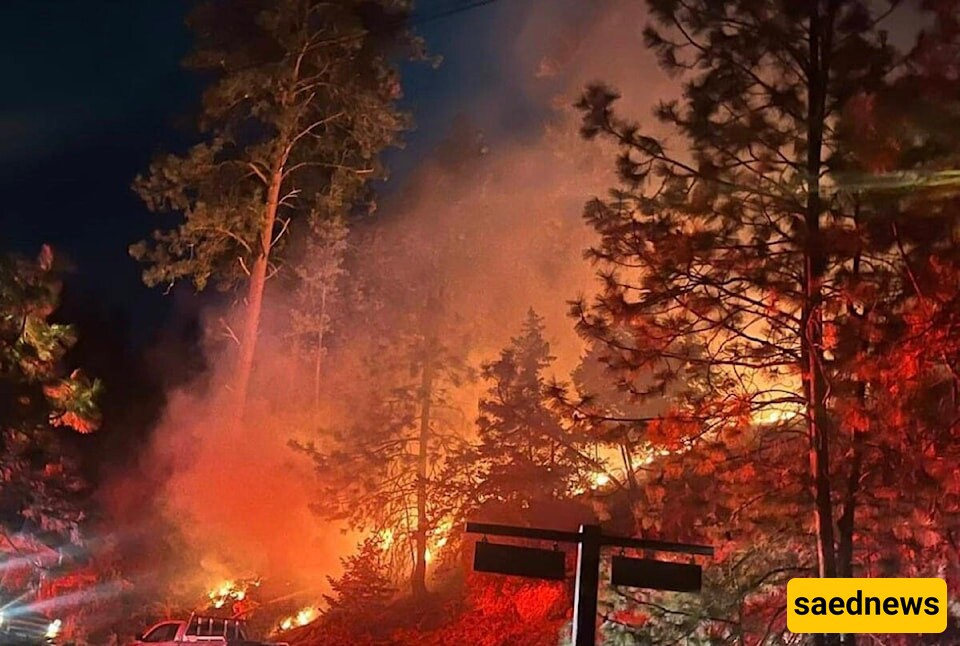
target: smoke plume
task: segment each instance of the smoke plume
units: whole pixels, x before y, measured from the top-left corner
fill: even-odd
[[[503,11],[505,29],[489,38],[513,37],[497,62],[510,82],[490,88],[449,134],[456,161],[438,151],[413,172],[402,189],[390,192],[365,229],[375,229],[388,246],[416,244],[401,262],[414,265],[423,259],[418,250],[431,249],[449,286],[447,310],[470,325],[468,355],[474,365],[491,358],[517,333],[527,310],[532,307],[545,319],[560,379],[577,363],[583,348],[567,315],[567,301],[594,289],[593,269],[581,258],[593,235],[581,221],[583,202],[612,186],[613,151],[580,139],[574,104],[584,83],[604,79],[625,94],[625,111],[643,116],[649,113],[649,101],[675,91],[642,47],[643,3],[625,0],[563,2],[520,2]],[[171,556],[181,561],[189,583],[199,588],[251,573],[321,592],[327,574],[337,573],[339,557],[353,549],[357,536],[342,533],[340,524],[319,519],[308,509],[316,492],[314,466],[287,446],[291,439],[309,439],[316,424],[310,373],[289,349],[289,298],[279,280],[274,283],[258,351],[257,374],[249,420],[240,430],[227,425],[222,386],[232,370],[232,355],[223,339],[222,312],[211,310],[206,320],[211,343],[205,352],[211,368],[202,385],[192,384],[169,394],[166,411],[136,469],[124,478],[123,486],[154,491],[144,522],[175,528],[182,537],[183,551]],[[340,321],[324,364],[324,379],[334,385],[355,381],[364,321]],[[536,107],[536,126],[510,127],[510,108],[519,101]],[[344,423],[350,415],[336,400],[324,404],[325,423]],[[377,269],[416,277],[418,267],[397,266]],[[475,386],[465,386],[464,406],[475,405]],[[145,479],[156,484],[156,489],[142,486]]]

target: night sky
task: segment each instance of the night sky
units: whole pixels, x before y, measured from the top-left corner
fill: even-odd
[[[4,196],[0,248],[33,253],[44,242],[52,244],[66,266],[67,298],[114,317],[125,317],[134,344],[150,343],[168,321],[173,304],[192,300],[188,295],[172,300],[140,285],[138,265],[127,255],[127,245],[147,235],[161,221],[144,210],[129,187],[135,175],[145,169],[154,153],[181,148],[189,139],[189,117],[198,102],[200,84],[179,65],[191,41],[183,22],[188,0],[4,0],[0,9],[0,41],[5,49],[0,60],[0,78],[4,79],[0,109],[0,188]],[[418,32],[428,41],[430,52],[444,57],[438,69],[422,63],[404,66],[405,102],[418,126],[406,136],[406,149],[387,154],[394,175],[385,191],[397,186],[438,141],[448,134],[457,115],[468,114],[477,97],[494,86],[509,91],[510,77],[497,52],[529,0],[502,0],[433,20],[436,13],[474,3],[463,0],[425,0],[417,4]],[[469,114],[472,121],[487,130],[516,131],[528,128],[534,121],[535,108],[524,104],[523,93],[516,92],[517,101],[494,114]]]

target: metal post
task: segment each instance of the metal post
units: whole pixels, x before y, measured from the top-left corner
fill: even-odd
[[[596,622],[598,606],[598,591],[600,571],[601,529],[598,525],[581,525],[577,562],[572,639],[574,646],[595,646],[596,638]]]

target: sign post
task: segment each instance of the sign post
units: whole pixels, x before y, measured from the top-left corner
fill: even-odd
[[[595,646],[601,548],[607,546],[696,555],[713,556],[714,550],[709,546],[603,535],[599,525],[581,525],[578,532],[467,522],[466,533],[522,538],[578,544],[572,636],[574,646]],[[612,581],[614,585],[686,592],[699,592],[701,581],[700,566],[657,561],[650,559],[634,559],[620,556],[614,559]],[[558,579],[557,561],[550,551],[506,545],[492,545],[478,541],[475,556],[475,569],[480,571],[550,579]],[[526,556],[532,557],[521,563],[515,559]]]
[[[601,539],[600,527],[595,525],[581,525],[577,559],[576,582],[574,597],[574,619],[572,633],[572,639],[575,646],[586,644],[593,646],[596,640],[596,619],[598,606]]]

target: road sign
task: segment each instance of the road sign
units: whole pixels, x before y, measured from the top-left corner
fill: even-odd
[[[698,565],[667,562],[650,559],[641,559],[615,555],[612,559],[611,585],[681,592],[699,592],[702,584],[702,568]]]
[[[710,546],[675,543],[657,540],[605,536],[598,525],[581,525],[578,532],[468,522],[465,532],[497,536],[505,536],[559,542],[576,543],[578,547],[573,625],[572,630],[574,646],[595,646],[601,547],[607,546],[712,556],[714,551]],[[694,582],[694,573],[687,568],[696,567],[696,591],[700,590],[700,567],[695,566],[621,557],[614,557],[614,585],[635,585],[629,581],[639,580],[683,587],[685,592]],[[522,564],[526,554],[539,553],[535,558],[545,560],[536,566],[531,566],[530,571],[555,573],[556,563],[549,565],[544,554],[551,551],[504,545],[495,545],[480,541],[475,554],[475,568],[481,571],[532,576],[515,571],[526,567]],[[645,564],[622,563],[617,574],[617,559]],[[679,578],[671,582],[669,577],[674,575]],[[559,555],[562,565],[562,552],[552,552]],[[478,561],[484,568],[477,567]]]
[[[563,580],[566,576],[564,551],[551,550],[478,541],[475,546],[474,567],[476,571],[552,580]]]

